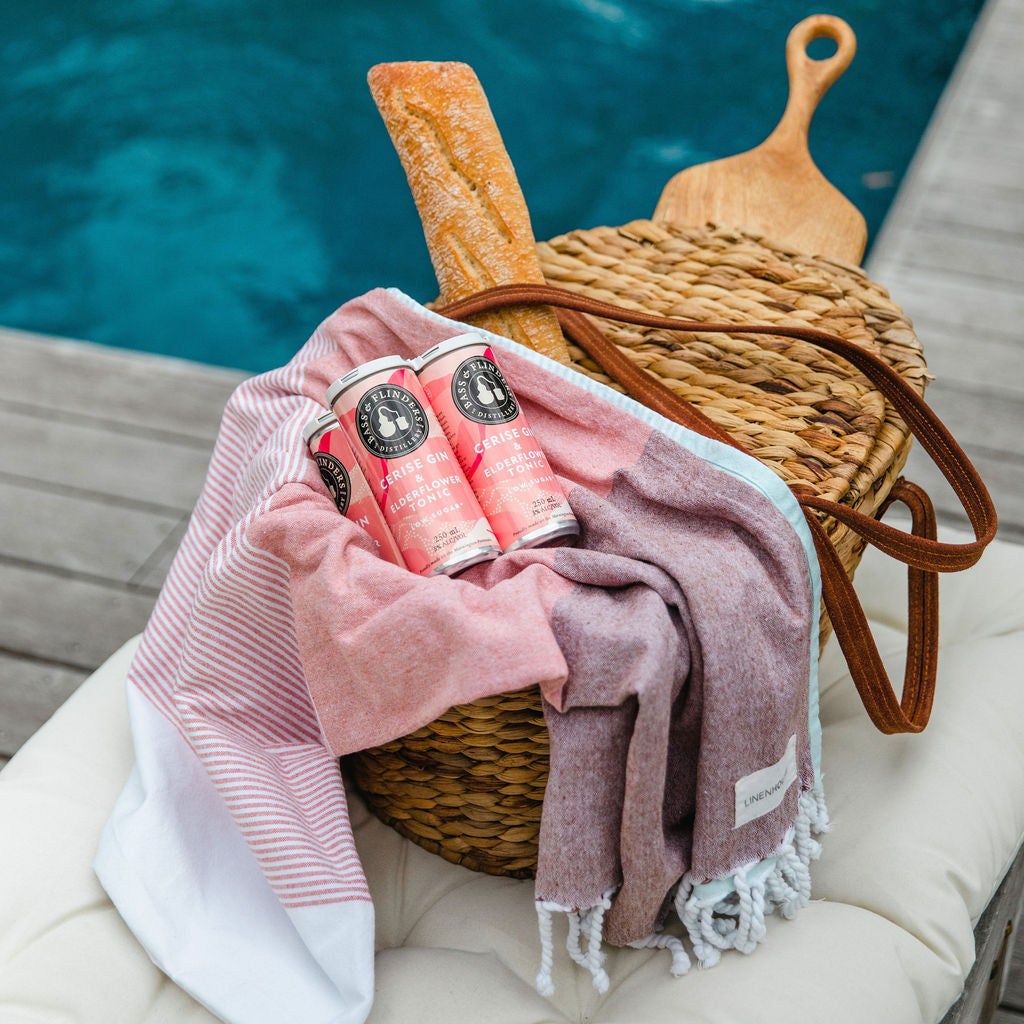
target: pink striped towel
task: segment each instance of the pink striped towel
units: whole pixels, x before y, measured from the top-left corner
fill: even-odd
[[[123,916],[157,964],[223,1020],[251,1022],[287,1020],[300,1004],[305,1021],[363,1021],[373,1001],[373,901],[351,835],[337,756],[407,734],[455,704],[534,684],[544,693],[553,746],[537,885],[542,961],[539,988],[550,990],[551,912],[570,918],[570,952],[605,988],[599,941],[669,947],[677,974],[689,964],[680,937],[661,928],[673,901],[700,962],[709,966],[727,947],[749,952],[764,936],[764,913],[777,906],[791,915],[809,896],[808,862],[818,851],[810,833],[823,829],[815,658],[819,585],[810,535],[788,488],[754,459],[677,427],[598,383],[488,335],[585,531],[579,547],[517,552],[453,578],[421,578],[378,559],[368,535],[338,514],[300,437],[301,426],[322,410],[327,385],[352,367],[390,352],[411,357],[464,330],[397,292],[378,290],[342,306],[286,366],[243,383],[228,403],[205,487],[130,671],[128,690],[137,765],[105,830],[95,869]]]

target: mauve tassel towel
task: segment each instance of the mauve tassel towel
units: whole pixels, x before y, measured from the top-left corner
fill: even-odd
[[[583,527],[578,546],[515,552],[452,577],[422,578],[379,559],[366,532],[338,514],[300,437],[301,426],[323,409],[326,387],[352,367],[388,353],[414,357],[440,341],[469,331],[392,290],[375,290],[339,308],[286,366],[243,383],[228,403],[205,487],[129,673],[129,701],[137,765],[104,831],[96,872],[132,930],[166,973],[225,1020],[257,1024],[286,1018],[300,1004],[308,1021],[362,1022],[373,1004],[373,906],[353,840],[336,757],[408,734],[453,705],[533,685],[541,687],[552,743],[535,892],[540,934],[539,990],[550,993],[555,917],[567,917],[568,953],[606,989],[601,942],[666,948],[675,974],[689,967],[683,936],[706,967],[731,948],[750,953],[766,935],[765,915],[777,908],[789,917],[810,898],[809,865],[827,821],[821,787],[816,658],[820,583],[810,535],[798,504],[782,481],[751,457],[679,427],[608,388],[496,336],[486,334]]]

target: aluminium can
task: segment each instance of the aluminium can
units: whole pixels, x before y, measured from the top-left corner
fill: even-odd
[[[325,412],[306,424],[303,430],[303,437],[317,465],[321,477],[340,513],[364,529],[371,537],[381,557],[402,568],[407,565],[358,464],[352,447],[333,412]]]
[[[411,363],[399,357],[390,355],[356,368],[329,386],[327,400],[345,431],[378,504],[410,570],[424,576],[442,573],[451,575],[501,554],[501,549],[419,383]]]
[[[425,352],[417,361],[418,378],[504,552],[546,544],[579,534],[579,524],[571,510],[560,483],[498,365],[493,348],[477,334],[463,334],[441,343]]]

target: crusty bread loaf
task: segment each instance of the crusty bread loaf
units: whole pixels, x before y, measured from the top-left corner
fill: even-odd
[[[450,303],[495,284],[544,283],[526,203],[481,85],[470,66],[453,62],[403,62],[376,65],[368,74],[369,87],[403,164],[421,220],[443,300]],[[564,363],[569,361],[568,351],[555,314],[549,307],[518,307],[473,318],[475,324],[515,340]]]

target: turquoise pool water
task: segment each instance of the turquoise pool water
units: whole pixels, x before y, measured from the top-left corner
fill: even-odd
[[[858,57],[822,102],[812,127],[811,150],[826,176],[860,207],[874,237],[979,9],[982,0],[838,0],[830,5],[744,0],[379,0],[362,4],[301,0],[37,0],[32,6],[0,4],[0,114],[0,323],[257,371],[286,361],[321,319],[347,298],[380,284],[395,285],[424,301],[437,294],[432,269],[403,172],[364,81],[369,66],[390,59],[458,59],[474,65],[488,95],[529,204],[537,237],[650,215],[665,182],[678,168],[756,146],[777,122],[786,101],[784,42],[791,25],[822,10],[846,18],[858,36]]]

